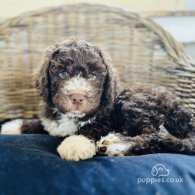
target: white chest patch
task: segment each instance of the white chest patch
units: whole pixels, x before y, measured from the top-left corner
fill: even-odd
[[[65,115],[63,115],[60,117],[62,118],[57,121],[48,119],[49,118],[41,118],[42,124],[44,127],[44,128],[50,135],[55,136],[63,137],[68,135],[72,135],[77,131],[79,126],[76,122],[74,118],[71,118]]]

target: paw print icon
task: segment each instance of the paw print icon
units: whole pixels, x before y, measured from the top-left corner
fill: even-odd
[[[156,164],[156,165],[152,167],[151,174],[153,176],[161,177],[166,176],[168,176],[170,172],[168,168],[164,167],[166,166],[162,164]]]

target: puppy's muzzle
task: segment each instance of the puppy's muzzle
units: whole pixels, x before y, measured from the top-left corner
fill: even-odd
[[[84,104],[86,100],[85,96],[82,94],[71,94],[73,95],[69,95],[71,96],[69,97],[72,104],[74,106],[77,108],[78,108]]]

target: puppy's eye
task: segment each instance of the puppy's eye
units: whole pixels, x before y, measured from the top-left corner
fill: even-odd
[[[69,78],[69,76],[70,76],[68,72],[64,71],[63,71],[59,73],[59,77],[63,79]]]
[[[92,73],[88,76],[89,81],[90,80],[95,80],[97,76],[98,75],[94,72]]]

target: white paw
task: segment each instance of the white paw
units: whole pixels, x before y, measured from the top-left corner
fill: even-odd
[[[129,142],[123,142],[119,135],[115,134],[109,134],[106,136],[101,138],[100,141],[97,142],[97,151],[100,153],[110,156],[122,156],[126,155],[126,153],[133,145],[133,143]]]
[[[21,134],[22,132],[21,133],[21,129],[23,122],[23,120],[21,119],[18,119],[14,120],[4,123],[1,128],[1,134]]]
[[[93,157],[96,153],[95,147],[95,143],[87,138],[81,135],[74,135],[67,138],[58,146],[57,150],[62,159],[74,161],[77,161],[87,159]]]
[[[107,146],[107,150],[106,150],[105,154],[109,156],[125,156],[126,152],[130,147],[132,145],[125,143],[114,143],[114,144]]]
[[[103,137],[97,142],[97,146],[100,144],[109,144],[121,142],[120,141],[119,135],[118,137],[117,134],[113,133],[109,133],[107,136]]]

